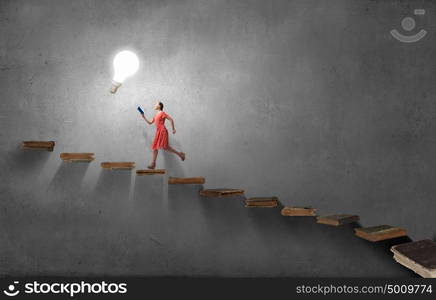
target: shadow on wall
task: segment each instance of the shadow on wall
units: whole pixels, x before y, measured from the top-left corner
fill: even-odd
[[[412,239],[408,236],[401,237],[385,240],[377,242],[372,242],[368,241],[358,238],[358,240],[366,244],[369,249],[378,257],[383,260],[388,259],[393,259],[393,254],[390,250],[392,246],[405,243],[412,242]],[[354,234],[354,229],[363,227],[360,222],[352,222],[354,223],[346,224]],[[408,273],[411,277],[421,277],[409,269],[403,268],[404,273]],[[397,266],[401,266],[398,263]],[[341,226],[344,227],[346,226]]]
[[[8,153],[6,163],[10,165],[10,168],[13,168],[14,173],[22,175],[21,173],[26,174],[30,172],[33,173],[38,173],[45,165],[49,158],[53,153],[48,151],[28,150],[21,149],[21,145],[17,145],[15,148]]]
[[[382,259],[391,259],[395,263],[393,258],[393,254],[390,250],[392,246],[410,242],[413,240],[408,236],[403,236],[405,237],[400,237],[386,240],[377,242],[366,242],[367,246],[371,249],[373,253]],[[408,273],[410,277],[420,278],[422,277],[411,270],[401,266],[400,264],[396,263],[397,266],[402,268],[404,273]]]
[[[168,233],[168,261],[171,267],[171,274],[175,276],[182,276],[188,274],[206,274],[202,267],[205,266],[207,269],[208,264],[205,260],[206,255],[212,260],[213,253],[205,251],[205,241],[202,237],[206,235],[205,230],[205,224],[206,220],[202,213],[200,213],[199,209],[202,200],[197,193],[202,189],[202,185],[168,185],[167,219]]]
[[[91,198],[100,201],[105,201],[100,204],[113,209],[112,205],[118,205],[124,201],[128,200],[130,195],[130,189],[133,173],[135,173],[130,170],[101,170],[98,180],[95,187],[93,197]]]
[[[8,190],[18,195],[22,195],[28,193],[35,194],[45,193],[45,187],[41,187],[40,183],[44,180],[41,175],[50,163],[50,158],[53,154],[53,152],[21,149],[20,145],[18,145],[0,157],[0,164],[3,174],[0,184],[0,187],[7,187]]]
[[[112,227],[117,228],[117,226],[121,227],[125,227],[125,222],[128,217],[128,213],[126,208],[128,205],[132,173],[131,170],[102,170],[96,184],[93,192],[87,198],[86,206],[89,211],[93,211],[100,218],[102,223],[106,224],[106,235],[110,235],[111,233],[109,229]]]
[[[171,275],[168,271],[167,256],[167,247],[168,241],[167,237],[166,212],[164,209],[163,194],[163,189],[165,176],[154,175],[148,176],[137,176],[136,179],[133,198],[129,208],[129,218],[128,225],[131,238],[130,253],[128,267],[130,274],[147,275]]]
[[[205,222],[205,228],[209,234],[217,239],[229,240],[234,239],[243,234],[242,228],[246,225],[246,211],[244,211],[243,203],[244,197],[240,196],[225,197],[217,199],[198,196],[200,204],[197,208],[204,218]],[[222,226],[224,222],[226,226]]]
[[[92,194],[87,198],[86,209],[94,214],[99,223],[90,231],[92,240],[87,246],[89,250],[85,253],[98,253],[89,259],[95,266],[93,273],[105,272],[120,273],[128,273],[125,266],[129,265],[129,256],[132,246],[132,240],[129,227],[129,222],[130,218],[128,210],[133,172],[130,170],[101,170],[100,174]]]
[[[82,181],[89,166],[89,163],[76,163],[62,162],[48,186],[47,192],[51,193],[55,193],[56,197],[63,194],[75,194],[80,193],[80,188]]]
[[[400,237],[386,240],[373,243],[375,248],[376,247],[382,249],[383,249],[383,253],[384,253],[390,257],[392,257],[393,254],[392,253],[390,250],[392,246],[401,244],[406,243],[412,242],[412,239],[408,236],[402,236],[404,237]]]
[[[392,258],[393,254],[390,250],[392,246],[404,243],[412,242],[412,239],[408,236],[404,236],[402,237],[394,238],[377,242],[367,242],[367,243],[371,249],[372,248],[379,252],[382,256],[386,255],[391,258]],[[344,226],[340,227],[345,227],[345,226],[350,227],[350,228],[354,234],[354,228],[359,228],[363,227],[360,222],[355,222],[351,223]]]

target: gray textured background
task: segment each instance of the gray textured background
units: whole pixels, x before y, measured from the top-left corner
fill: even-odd
[[[351,228],[330,228],[314,224],[312,218],[283,219],[275,209],[245,210],[238,199],[202,199],[197,196],[198,186],[167,187],[162,177],[135,177],[134,173],[101,171],[100,161],[136,161],[139,168],[145,167],[151,156],[149,148],[154,130],[143,122],[136,111],[137,104],[143,106],[150,118],[154,100],[163,100],[179,131],[170,139],[173,145],[188,154],[184,164],[171,155],[160,155],[158,163],[174,176],[206,176],[206,187],[233,187],[246,189],[247,196],[278,196],[285,205],[313,205],[322,214],[347,212],[360,214],[363,225],[391,224],[406,227],[413,239],[435,237],[436,122],[435,21],[436,3],[429,1],[303,0],[295,1],[11,1],[0,0],[0,194],[0,274],[58,274],[272,276],[410,276],[409,272],[394,263],[384,245],[374,245],[354,237]],[[113,95],[108,93],[112,74],[112,58],[119,49],[133,49],[141,59],[141,69]],[[426,8],[426,16],[415,16],[417,26],[430,32],[421,42],[404,45],[391,37],[389,31],[399,27],[403,16],[413,16],[413,8]],[[18,148],[21,140],[40,140],[57,141],[54,153],[23,152]],[[96,152],[97,160],[90,164],[64,164],[58,157],[59,152],[82,152]]]

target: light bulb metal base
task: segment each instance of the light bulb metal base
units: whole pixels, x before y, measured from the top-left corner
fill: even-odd
[[[110,93],[115,94],[120,86],[122,85],[121,83],[116,81],[112,81],[112,84],[110,89]]]

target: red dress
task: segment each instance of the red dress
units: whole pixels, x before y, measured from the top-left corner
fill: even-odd
[[[166,112],[161,111],[155,115],[153,120],[154,120],[156,127],[156,133],[151,146],[152,150],[156,150],[160,148],[167,149],[168,147],[168,132],[165,126],[165,120],[167,116]]]

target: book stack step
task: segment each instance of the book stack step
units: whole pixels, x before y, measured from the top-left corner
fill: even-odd
[[[135,168],[135,163],[133,162],[102,162],[100,166],[104,169],[114,170],[119,169],[129,170]]]
[[[52,152],[54,148],[55,144],[55,142],[53,141],[23,141],[21,145],[21,148],[27,150],[39,150],[48,151]]]
[[[70,162],[90,162],[94,160],[94,153],[62,153],[61,152],[60,157],[63,161]]]
[[[355,235],[359,237],[372,242],[376,242],[400,237],[408,235],[405,229],[388,225],[380,225],[378,226],[369,227],[363,228],[355,228]]]
[[[394,254],[393,258],[399,263],[407,268],[411,269],[416,273],[425,278],[436,278],[436,242],[426,239],[427,240],[422,240],[398,245],[392,246],[391,250]]]
[[[204,189],[206,190],[202,190],[198,193],[202,196],[207,197],[224,197],[229,196],[242,195],[244,194],[244,190],[240,189]]]
[[[278,205],[278,198],[276,197],[253,197],[255,198],[250,198],[245,200],[245,207],[277,207]]]
[[[137,176],[155,175],[160,174],[165,174],[165,169],[141,169],[136,171]]]
[[[334,214],[336,215],[322,216],[318,216],[317,219],[317,223],[322,224],[334,226],[339,226],[359,221],[359,216],[355,215],[345,214]]]
[[[309,207],[284,207],[281,211],[281,215],[284,216],[316,216],[316,209]]]
[[[205,182],[205,178],[203,177],[169,177],[168,182],[168,184],[204,184]]]

